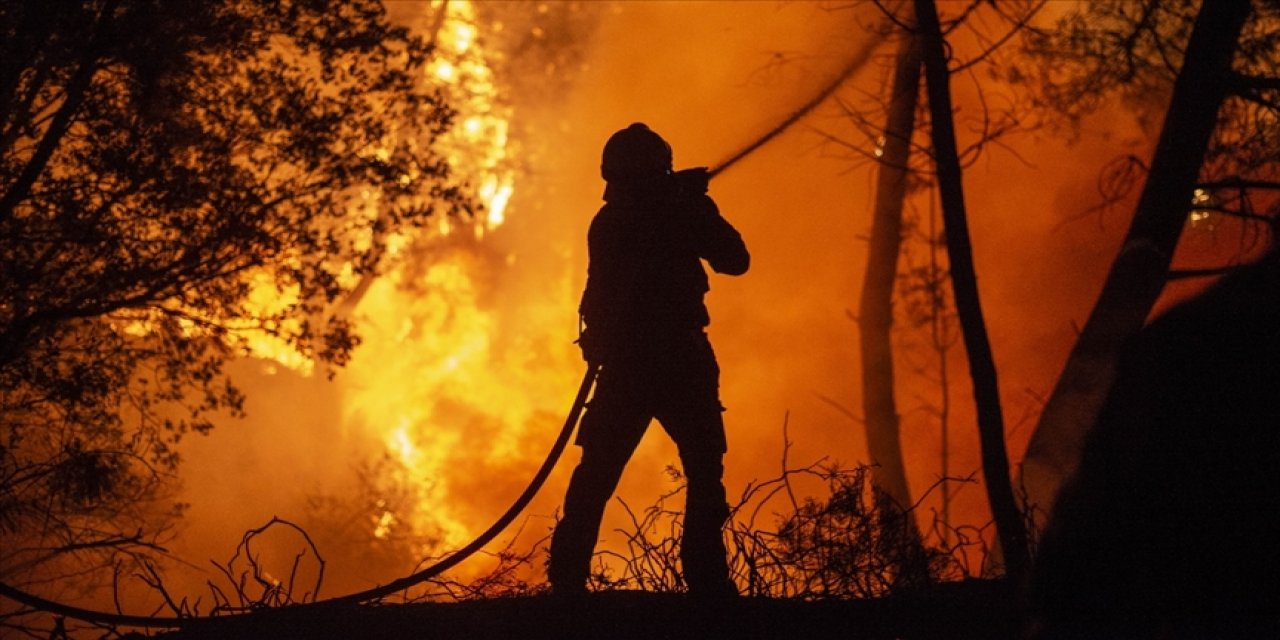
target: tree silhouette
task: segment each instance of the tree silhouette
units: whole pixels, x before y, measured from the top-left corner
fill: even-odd
[[[1025,530],[1011,487],[1004,435],[1004,427],[994,360],[982,313],[968,229],[959,152],[956,145],[945,45],[935,4],[927,0],[916,0],[914,7],[919,24],[925,77],[931,117],[931,133],[955,302],[972,380],[986,490],[1009,577],[1016,582],[1025,578],[1030,563]]]
[[[223,363],[265,340],[320,366],[344,364],[358,339],[348,324],[324,313],[362,274],[374,272],[388,235],[440,211],[459,213],[470,209],[432,143],[450,124],[451,113],[423,72],[431,45],[388,21],[379,0],[340,3],[213,0],[90,0],[83,2],[27,0],[0,5],[0,536],[0,576],[21,576],[71,553],[68,570],[82,571],[92,563],[84,552],[147,551],[157,540],[147,505],[163,497],[161,480],[179,461],[173,445],[186,433],[208,431],[218,415],[240,414],[244,396],[224,374]]]
[[[1101,97],[1118,90],[1130,95],[1170,95],[1161,131],[1127,235],[1033,433],[1024,458],[1022,479],[1030,499],[1045,513],[1061,484],[1076,468],[1085,437],[1092,426],[1113,379],[1116,353],[1144,324],[1170,276],[1171,261],[1200,190],[1208,197],[1220,194],[1233,203],[1222,210],[1256,219],[1275,214],[1258,215],[1258,202],[1247,192],[1254,186],[1273,193],[1264,197],[1262,209],[1272,208],[1277,187],[1275,153],[1280,81],[1275,75],[1280,34],[1274,4],[1229,0],[1193,6],[1149,2],[1127,5],[1090,6],[1089,13],[1068,16],[1058,28],[1059,38],[1042,35],[1036,47],[1056,57],[1047,74],[1048,102],[1073,119],[1091,108]]]
[[[876,486],[903,510],[914,502],[908,487],[900,436],[899,419],[894,390],[894,370],[891,335],[893,320],[893,294],[898,272],[898,259],[902,237],[902,211],[908,190],[908,165],[919,92],[921,63],[918,38],[907,32],[898,48],[883,137],[884,142],[877,175],[876,193],[858,316],[862,377],[862,401],[866,422],[866,440]]]
[[[945,147],[935,138],[932,143],[911,141],[916,117],[931,123],[931,128],[953,130],[951,110],[933,108],[917,117],[917,99],[922,74],[921,29],[916,25],[911,3],[894,8],[878,3],[880,9],[904,40],[899,49],[892,87],[886,89],[884,126],[846,104],[845,111],[875,145],[874,153],[828,136],[832,140],[879,163],[875,205],[858,318],[861,342],[863,401],[868,449],[875,466],[874,482],[884,495],[901,504],[913,504],[907,485],[894,389],[894,365],[890,350],[895,283],[900,286],[898,303],[905,309],[904,317],[911,326],[929,326],[931,350],[938,356],[944,407],[937,412],[942,423],[943,469],[947,469],[947,388],[946,353],[952,341],[947,328],[950,303],[944,287],[951,278],[951,268],[938,262],[937,248],[945,240],[949,251],[966,253],[954,258],[963,267],[971,262],[965,242],[954,242],[962,233],[963,220],[950,213],[946,234],[936,238],[931,230],[924,238],[929,247],[929,265],[917,268],[909,263],[909,244],[904,245],[904,233],[915,232],[915,225],[902,219],[902,207],[910,189],[937,180],[944,189],[958,189],[960,168],[977,157],[988,143],[1020,128],[1017,107],[993,113],[983,100],[982,128],[977,138],[961,149],[953,142]],[[945,76],[981,65],[990,68],[1000,49],[1025,27],[1042,5],[1029,2],[985,8],[974,2],[938,21],[938,33],[933,36],[947,52],[939,72]],[[994,364],[989,362],[970,373],[981,379],[985,412],[979,430],[983,434],[984,465],[995,483],[1007,483],[1007,474],[991,466],[1004,459],[999,400],[995,395]],[[973,349],[982,324],[975,288],[961,309]],[[1009,527],[1019,521],[1011,498],[1005,509],[993,495],[993,513]],[[951,40],[965,40],[968,31],[979,45],[961,58],[950,48]],[[946,520],[949,498],[947,479],[942,478],[942,511]],[[923,161],[912,167],[911,145],[915,144]],[[954,211],[960,202],[953,196],[943,202]],[[943,118],[949,122],[933,125],[930,120]],[[899,253],[908,264],[899,269]]]

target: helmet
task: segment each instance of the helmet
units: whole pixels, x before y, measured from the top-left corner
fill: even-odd
[[[662,138],[642,123],[634,123],[612,135],[605,145],[602,156],[601,172],[604,179],[609,182],[643,179],[665,174],[671,170],[673,157],[670,145]]]

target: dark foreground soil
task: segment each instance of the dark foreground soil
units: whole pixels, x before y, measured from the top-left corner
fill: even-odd
[[[828,639],[1016,639],[1020,627],[1015,604],[1003,585],[982,580],[938,585],[927,592],[871,600],[827,601],[745,598],[706,602],[680,595],[627,591],[594,593],[576,599],[545,596],[494,599],[463,602],[331,607],[306,607],[210,620],[161,636],[170,640],[369,638],[373,639],[500,638],[533,639],[571,638],[718,639]]]

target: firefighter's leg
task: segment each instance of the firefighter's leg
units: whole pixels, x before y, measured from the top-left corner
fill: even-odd
[[[729,579],[722,529],[729,514],[723,482],[723,456],[727,448],[721,407],[718,397],[719,370],[713,353],[705,337],[698,337],[683,348],[674,350],[673,364],[679,369],[667,377],[672,382],[656,417],[677,444],[687,484],[684,535],[681,547],[681,557],[685,578],[691,593],[718,596],[737,593]]]
[[[551,541],[548,577],[554,591],[561,593],[579,592],[584,589],[605,506],[615,490],[623,470],[644,432],[650,418],[636,410],[594,402],[584,417],[578,443],[582,448],[582,457],[572,475],[565,499],[563,516],[557,525]]]
[[[699,443],[680,445],[680,456],[687,483],[684,534],[681,546],[681,558],[690,592],[695,594],[726,595],[734,591],[729,579],[722,530],[729,514],[722,478],[723,473],[722,450]],[[718,412],[714,421],[719,422]]]
[[[683,540],[681,544],[681,556],[685,578],[691,593],[717,596],[732,595],[735,591],[729,579],[722,529],[729,514],[723,482],[723,455],[726,449],[722,416],[718,402],[714,404],[706,403],[700,408],[658,416],[663,426],[676,442],[686,480],[686,502]]]

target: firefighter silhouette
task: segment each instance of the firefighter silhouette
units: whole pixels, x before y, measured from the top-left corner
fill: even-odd
[[[728,572],[721,530],[729,514],[722,479],[726,441],[718,391],[719,368],[705,331],[710,319],[702,298],[709,289],[703,259],[718,273],[740,275],[749,268],[749,255],[739,233],[723,218],[706,192],[709,176],[705,168],[673,172],[671,146],[644,124],[636,123],[614,134],[604,146],[601,170],[606,183],[603,206],[592,221],[588,236],[589,262],[587,282],[579,310],[585,327],[579,342],[587,362],[601,367],[594,397],[589,404],[576,440],[583,453],[567,490],[563,514],[551,541],[548,574],[554,593],[583,593],[604,509],[625,467],[653,418],[658,421],[677,446],[687,486],[681,561],[690,594],[723,596],[735,593]]]

